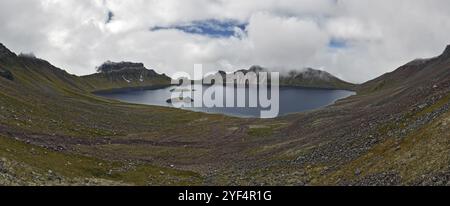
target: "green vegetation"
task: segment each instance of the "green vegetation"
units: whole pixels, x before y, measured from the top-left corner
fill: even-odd
[[[83,77],[77,77],[55,67],[45,61],[29,57],[18,57],[8,52],[0,51],[0,71],[9,71],[12,75],[0,75],[0,185],[226,185],[302,185],[369,184],[449,184],[438,179],[449,172],[449,132],[450,120],[448,86],[445,77],[437,88],[429,84],[429,80],[397,82],[393,80],[409,77],[414,71],[402,69],[398,78],[396,72],[358,87],[359,94],[324,109],[267,120],[255,119],[243,119],[161,107],[130,104],[94,96],[94,91],[134,87],[143,88],[165,85],[153,72],[145,70],[151,79],[140,81],[143,70],[127,69],[114,74],[101,73]],[[438,73],[428,76],[435,77],[448,74],[448,61],[442,61],[431,69],[424,70]],[[391,174],[395,179],[387,181],[381,175]],[[430,102],[428,97],[439,97]]]
[[[251,127],[248,132],[249,135],[251,136],[258,137],[262,137],[271,136],[273,133],[273,128],[269,127],[259,127],[253,128]]]
[[[396,139],[392,138],[378,144],[366,154],[342,167],[337,171],[324,178],[317,182],[317,184],[335,184],[338,179],[355,180],[363,176],[380,173],[391,170],[395,170],[402,178],[402,184],[414,184],[418,177],[423,175],[432,174],[447,169],[450,158],[448,154],[449,147],[448,140],[444,131],[448,131],[450,128],[448,123],[450,119],[450,113],[445,116],[437,120],[430,125],[421,129],[417,132],[413,133],[402,139]],[[361,171],[361,173],[355,173],[355,171]]]
[[[14,172],[13,184],[38,184],[64,185],[67,184],[99,184],[114,185],[121,184],[144,185],[165,185],[169,184],[178,185],[192,185],[201,184],[202,178],[196,173],[138,163],[138,164],[114,161],[106,161],[95,158],[72,154],[52,151],[40,147],[27,144],[1,136],[0,137],[0,155],[2,163],[13,162],[8,168],[9,172]],[[0,176],[0,183],[3,181]]]

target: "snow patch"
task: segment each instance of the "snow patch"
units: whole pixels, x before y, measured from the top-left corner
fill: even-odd
[[[126,79],[122,74],[122,78],[128,83],[131,83],[131,80]]]

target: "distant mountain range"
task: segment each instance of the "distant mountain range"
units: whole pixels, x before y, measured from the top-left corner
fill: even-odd
[[[112,62],[108,61],[98,67],[96,73],[90,75],[82,76],[78,78],[73,75],[67,74],[69,81],[81,88],[94,92],[110,92],[127,90],[146,89],[151,89],[169,86],[171,85],[171,78],[164,74],[160,74],[153,70],[145,68],[144,64],[140,63],[126,62]],[[355,85],[344,81],[324,71],[309,68],[290,72],[286,75],[281,75],[280,80],[280,86],[289,86],[314,88],[341,89],[351,90],[355,88]],[[241,72],[245,74],[251,71],[256,73],[270,71],[260,66],[253,66],[247,70],[239,70],[234,73]],[[26,55],[19,55],[18,57],[28,61],[34,60],[40,64],[51,65],[47,62],[36,58],[37,57]],[[14,79],[13,74],[8,70],[4,68],[0,68],[0,76],[9,79]],[[16,56],[11,52],[3,46],[1,56]],[[220,70],[217,74],[226,77],[226,73]]]
[[[171,78],[163,74],[159,74],[153,70],[150,70],[144,67],[143,63],[123,62],[106,62],[97,68],[98,73],[80,77],[86,82],[89,89],[93,91],[102,91],[106,92],[115,91],[137,89],[149,89],[167,86],[171,85]],[[292,71],[285,75],[280,75],[280,86],[287,86],[330,89],[341,89],[350,90],[354,89],[356,85],[344,81],[324,71],[307,68],[296,71]],[[241,72],[246,75],[249,71],[257,73],[270,71],[260,66],[253,66],[247,70],[239,70],[233,73]],[[224,83],[227,75],[224,71],[220,71],[216,74],[222,77]]]
[[[309,88],[337,89],[352,90],[356,88],[356,85],[351,83],[346,82],[340,79],[325,71],[312,69],[313,68],[304,68],[306,69],[293,70],[286,74],[281,73],[280,76],[279,85],[283,86],[302,87]],[[245,75],[249,72],[253,72],[257,74],[257,77],[260,72],[270,72],[270,70],[260,66],[253,66],[246,70],[239,70],[231,74],[235,74],[239,72]],[[223,71],[220,71],[214,75],[211,75],[204,79],[213,79],[217,75],[221,76],[223,82],[226,82],[226,78],[229,77],[227,73]],[[245,82],[244,78],[236,81],[243,84]],[[270,84],[270,78],[269,81]]]
[[[108,63],[100,67],[99,73],[83,77],[72,75],[44,60],[28,56],[16,55],[0,43],[0,185],[346,185],[449,185],[450,161],[450,46],[438,57],[412,61],[391,72],[353,88],[358,93],[327,107],[303,113],[293,114],[273,119],[246,119],[194,112],[171,108],[131,104],[96,96],[91,92],[102,90],[167,85],[168,77],[145,68],[142,64],[130,63]],[[304,70],[307,72],[291,74],[281,81],[293,85],[305,85],[312,80],[337,81],[323,72]]]

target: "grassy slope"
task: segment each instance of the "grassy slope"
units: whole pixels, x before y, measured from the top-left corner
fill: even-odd
[[[64,138],[71,139],[76,138],[89,140],[96,137],[108,137],[112,138],[125,135],[132,131],[136,133],[143,133],[155,131],[162,132],[174,129],[173,125],[179,126],[197,118],[198,114],[189,114],[171,109],[118,103],[118,102],[99,98],[80,89],[78,78],[70,75],[40,60],[17,57],[18,58],[3,59],[1,65],[13,73],[15,80],[11,81],[0,78],[0,113],[2,152],[0,156],[4,158],[2,164],[11,166],[15,179],[4,184],[46,184],[45,180],[33,179],[28,172],[40,174],[36,176],[46,177],[46,171],[51,170],[64,179],[60,184],[65,184],[74,181],[78,184],[83,183],[79,178],[98,178],[98,184],[114,184],[119,182],[104,182],[103,179],[115,181],[119,180],[127,184],[166,184],[171,182],[175,184],[198,184],[201,179],[196,173],[179,171],[179,170],[132,162],[135,166],[126,170],[121,168],[126,166],[124,162],[116,163],[111,160],[103,160],[75,155],[73,150],[62,153],[29,145],[22,142],[37,136],[35,144],[54,149],[59,143],[39,141],[48,138]],[[112,175],[106,175],[114,167],[118,170],[125,170]],[[70,167],[64,166],[68,161],[72,163]],[[22,141],[16,141],[8,138],[14,138]],[[51,182],[51,184],[59,184],[59,182]],[[19,174],[26,170],[25,174]],[[97,180],[93,179],[95,185]]]
[[[411,131],[406,135],[386,135],[392,131],[398,131],[405,127],[390,119],[373,121],[365,113],[375,115],[394,114],[389,108],[407,111],[406,107],[394,106],[382,102],[387,98],[397,98],[396,88],[380,88],[339,102],[335,105],[322,110],[271,120],[240,119],[215,115],[209,115],[173,109],[122,103],[97,97],[88,92],[83,81],[56,68],[45,62],[21,58],[0,59],[0,66],[12,72],[16,80],[0,79],[0,184],[38,184],[115,184],[163,185],[180,184],[241,184],[245,185],[266,184],[274,185],[317,184],[344,184],[350,182],[365,182],[364,178],[384,172],[394,172],[402,177],[400,184],[412,184],[422,178],[448,171],[449,137],[447,133],[449,113],[445,112],[435,119]],[[449,103],[448,97],[438,101],[408,115],[403,124],[409,124],[440,109]],[[344,151],[356,148],[369,140],[361,137],[352,139],[354,134],[360,131],[365,134],[376,132],[380,137],[376,144],[367,147],[349,158],[340,159],[348,154]],[[350,145],[340,146],[341,151],[325,149],[330,145],[340,145],[344,138],[350,138]],[[297,163],[298,157],[315,157],[303,164]],[[374,127],[360,126],[364,121],[373,122]],[[323,155],[316,158],[316,154],[324,151]],[[401,99],[399,101],[408,103],[413,102]],[[333,155],[337,155],[339,159],[333,159]]]
[[[191,172],[181,171],[174,169],[160,167],[143,164],[139,164],[101,160],[97,158],[65,153],[57,152],[28,144],[8,138],[0,136],[0,162],[2,169],[0,176],[0,185],[132,185],[194,185],[199,184],[203,181],[198,174]]]
[[[386,174],[393,171],[400,177],[399,182],[392,182],[392,184],[400,184],[411,185],[423,183],[424,180],[422,176],[431,175],[449,175],[450,169],[450,134],[446,131],[450,131],[450,112],[447,111],[432,121],[405,135],[393,135],[376,144],[367,152],[356,159],[347,163],[337,170],[324,177],[317,178],[316,184],[335,184],[343,180],[347,182],[357,182],[365,178],[371,177],[377,174]],[[406,129],[408,125],[412,125],[416,121],[432,114],[436,111],[450,105],[450,94],[436,103],[416,112],[409,112],[408,117],[399,122],[392,122],[386,125],[382,125],[378,129],[383,136],[388,136],[391,131]],[[434,182],[427,182],[424,184],[446,184],[437,178]]]

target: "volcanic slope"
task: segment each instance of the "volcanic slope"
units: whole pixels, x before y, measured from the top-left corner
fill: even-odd
[[[392,72],[357,87],[358,94],[340,101],[323,109],[266,120],[237,118],[199,113],[167,108],[129,104],[98,97],[90,93],[94,88],[87,88],[86,79],[71,75],[43,60],[17,55],[0,44],[0,185],[119,185],[123,184],[140,185],[422,185],[449,185],[450,129],[449,95],[450,85],[450,46],[442,55],[430,59],[413,61]]]

